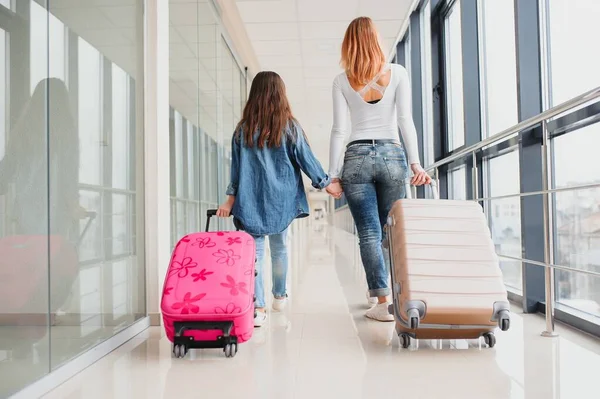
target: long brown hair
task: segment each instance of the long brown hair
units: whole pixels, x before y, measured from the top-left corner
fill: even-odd
[[[295,122],[286,93],[285,85],[281,77],[277,73],[270,71],[258,72],[252,82],[248,100],[243,112],[242,118],[237,126],[236,131],[242,129],[245,142],[248,147],[254,146],[254,137],[256,130],[260,131],[257,143],[259,148],[264,148],[265,144],[269,147],[277,147],[281,146],[283,137],[287,127],[292,123]]]
[[[356,84],[367,84],[375,75],[381,71],[386,61],[386,57],[381,47],[377,30],[371,18],[367,17],[358,17],[351,22],[348,27],[345,34],[342,46],[341,65],[345,70],[348,78]]]

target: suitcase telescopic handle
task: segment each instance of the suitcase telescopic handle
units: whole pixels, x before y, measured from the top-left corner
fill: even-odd
[[[206,224],[205,229],[206,232],[209,232],[210,228],[210,222],[211,218],[216,216],[218,210],[216,209],[208,209],[206,214],[207,216]],[[237,227],[236,225],[236,230],[240,230]],[[229,216],[233,216],[232,214]]]
[[[434,199],[439,199],[439,193],[437,181],[432,179],[430,183],[430,184],[425,185],[428,186],[432,193]],[[412,193],[412,187],[413,187],[410,183],[410,181],[406,181],[405,186],[406,197],[407,199],[411,199],[413,198]],[[417,197],[415,194],[415,198]]]

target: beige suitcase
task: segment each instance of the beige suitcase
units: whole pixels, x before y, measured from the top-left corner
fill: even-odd
[[[483,336],[487,345],[493,348],[496,340],[494,334],[496,327],[506,332],[510,325],[510,308],[498,259],[484,213],[478,203],[470,201],[440,200],[437,194],[437,187],[434,182],[431,187],[436,199],[405,199],[397,201],[391,209],[386,226],[390,257],[393,299],[389,312],[395,315],[397,331],[400,337],[402,347],[409,348],[411,339],[477,339]]]

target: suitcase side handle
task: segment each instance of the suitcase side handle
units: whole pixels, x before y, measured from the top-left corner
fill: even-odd
[[[430,183],[430,184],[425,185],[429,187],[432,193],[434,199],[439,199],[439,191],[437,181],[432,179]],[[413,197],[413,192],[412,190],[413,186],[411,185],[409,180],[408,180],[406,181],[405,182],[405,187],[406,199],[412,199]],[[417,198],[416,194],[414,197]]]

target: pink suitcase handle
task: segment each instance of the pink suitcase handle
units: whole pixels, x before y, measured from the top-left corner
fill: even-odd
[[[216,216],[218,210],[216,209],[211,209],[207,210],[207,219],[205,229],[206,232],[209,232],[210,228],[210,222],[211,218]],[[236,230],[238,231],[240,230],[236,224]],[[233,216],[232,214],[229,216]]]

